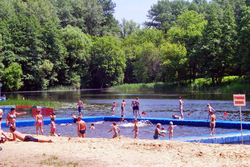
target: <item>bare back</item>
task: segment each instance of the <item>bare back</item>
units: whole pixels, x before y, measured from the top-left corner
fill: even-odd
[[[86,123],[85,122],[81,120],[82,121],[80,121],[76,124],[78,124],[78,131],[81,130],[86,130]]]

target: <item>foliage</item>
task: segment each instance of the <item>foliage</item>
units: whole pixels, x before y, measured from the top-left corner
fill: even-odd
[[[20,65],[17,63],[11,63],[9,67],[5,68],[5,69],[2,76],[1,81],[2,81],[4,86],[6,90],[15,91],[13,90],[18,90],[23,84],[22,80],[21,82],[21,78],[23,74],[23,73],[21,69],[21,65]]]

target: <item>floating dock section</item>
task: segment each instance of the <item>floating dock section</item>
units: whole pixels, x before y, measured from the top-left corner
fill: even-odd
[[[212,143],[217,143],[221,144],[239,142],[241,141],[241,134],[240,132],[238,133],[234,133],[218,134],[217,133],[215,137],[210,137],[209,135],[191,136],[180,138],[174,138],[174,140],[176,140],[186,142]],[[148,120],[154,124],[160,123],[163,124],[169,124],[171,120],[175,125],[195,126],[204,127],[209,127],[209,121],[203,120],[193,120],[189,119],[181,120],[176,119],[160,118],[153,118],[145,117],[143,118],[138,118],[138,120]],[[85,117],[81,118],[86,122],[109,121],[114,121],[118,122],[120,121],[120,117],[116,116],[96,116],[92,117]],[[216,127],[227,128],[233,128],[240,129],[241,125],[240,121],[223,121],[217,120],[216,123]],[[17,118],[16,125],[17,126],[33,126],[35,121],[34,119],[26,120],[21,120]],[[55,121],[56,124],[64,124],[71,123],[75,122],[73,118],[56,118]],[[243,140],[246,141],[250,141],[250,131],[243,131]],[[250,129],[250,122],[242,122],[242,128],[245,129]],[[44,124],[47,125],[51,123],[50,119],[44,119]],[[133,121],[134,117],[128,117],[124,118],[129,122]],[[5,125],[7,124],[3,118],[2,123],[2,127],[9,127]]]

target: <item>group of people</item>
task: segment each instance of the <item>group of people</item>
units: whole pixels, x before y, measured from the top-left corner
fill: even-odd
[[[6,118],[6,125],[10,125],[9,126],[10,133],[12,133],[13,137],[12,139],[7,136],[4,131],[0,129],[0,135],[2,135],[9,141],[16,141],[16,139],[18,139],[22,141],[29,142],[27,141],[40,142],[52,142],[52,140],[48,140],[38,139],[33,137],[29,135],[25,135],[20,132],[16,130],[16,116],[26,114],[26,112],[18,112],[18,114],[15,110],[15,108],[11,108],[11,112],[9,113],[8,114]],[[36,119],[37,124],[41,125],[44,123],[42,122],[40,117],[39,115]],[[3,111],[0,108],[1,112]],[[2,138],[1,139],[2,141]]]
[[[135,101],[132,101],[131,105],[133,112],[134,119],[135,118],[137,118],[137,112],[140,117],[141,119],[142,117],[142,116],[140,112],[139,106],[140,104],[138,96]],[[125,107],[127,104],[124,99],[121,104],[121,120],[124,120],[125,114]],[[112,105],[111,109],[113,113],[112,116],[115,116],[115,108],[117,105],[115,101],[114,101]]]

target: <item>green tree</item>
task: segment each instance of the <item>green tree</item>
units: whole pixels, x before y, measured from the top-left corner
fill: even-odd
[[[22,78],[21,78],[23,74],[21,67],[21,65],[17,63],[11,63],[9,67],[5,68],[4,72],[2,76],[2,80],[4,89],[10,91],[14,91],[20,89],[21,86],[23,85]]]
[[[125,38],[125,36],[132,34],[139,30],[140,30],[140,25],[131,20],[129,21],[128,21],[123,18],[122,21],[122,23],[120,25],[121,33],[121,37],[124,38]]]
[[[90,83],[91,87],[98,88],[103,88],[120,84],[123,84],[125,65],[126,67],[126,61],[124,52],[121,48],[121,44],[119,40],[115,37],[108,36],[104,36],[102,37],[94,38],[93,47],[92,45],[91,52],[91,60],[89,68],[91,78],[90,79]]]
[[[160,0],[162,1],[158,1],[157,4],[152,5],[151,9],[148,12],[147,18],[151,20],[151,21],[143,23],[148,27],[151,28],[156,28],[160,30],[162,30],[166,33],[172,26],[174,26],[177,19],[178,15],[180,15],[183,10],[187,9],[189,3],[188,1],[180,0],[173,1],[165,0]]]
[[[147,83],[160,81],[160,73],[161,69],[160,65],[161,61],[159,54],[159,49],[151,42],[145,42],[140,46],[141,48],[136,50],[136,60],[133,64],[133,68],[134,70],[133,72],[136,78],[139,83]]]
[[[240,70],[239,75],[246,75],[246,76],[249,81],[250,77],[250,55],[250,49],[249,51],[250,45],[250,40],[249,42],[250,34],[250,26],[249,28],[250,22],[250,9],[249,5],[247,8],[246,6],[242,9],[244,9],[242,13],[242,17],[240,25],[241,26],[239,34],[239,45],[238,54],[235,54],[234,60],[237,62],[237,66],[239,66]]]
[[[77,87],[80,87],[81,80],[80,76],[83,71],[89,60],[89,50],[91,46],[91,42],[88,36],[81,31],[82,30],[77,27],[73,27],[69,25],[66,28],[62,29],[62,36],[61,36],[63,44],[66,48],[66,53],[65,53],[63,58],[64,62],[63,66],[64,66],[59,72],[58,74],[59,80],[63,83],[67,85],[73,85]]]
[[[179,44],[172,44],[168,42],[162,44],[160,48],[161,61],[162,73],[163,81],[167,81],[175,83],[176,82],[181,82],[186,77],[182,77],[186,74],[185,70],[187,65],[187,58],[186,56],[187,52],[185,47]]]
[[[218,19],[217,8],[216,10],[216,5],[213,5],[210,10],[209,8],[207,19],[208,19],[208,23],[203,33],[203,45],[201,49],[201,51],[202,59],[200,59],[200,63],[203,67],[203,74],[205,78],[212,78],[213,85],[215,83],[216,73],[216,66],[220,63],[217,58],[218,58],[222,51],[220,46],[221,40],[221,34],[222,32],[220,23]]]
[[[185,46],[187,50],[187,56],[189,64],[189,68],[190,82],[192,78],[193,82],[194,81],[198,72],[200,67],[198,65],[198,59],[200,58],[197,54],[197,52],[200,47],[200,43],[202,35],[202,33],[207,23],[207,22],[202,14],[198,14],[197,12],[193,11],[187,11],[182,14],[178,16],[178,18],[176,22],[177,24],[169,30],[167,34],[168,40],[169,41],[173,43],[179,43],[185,45]]]

